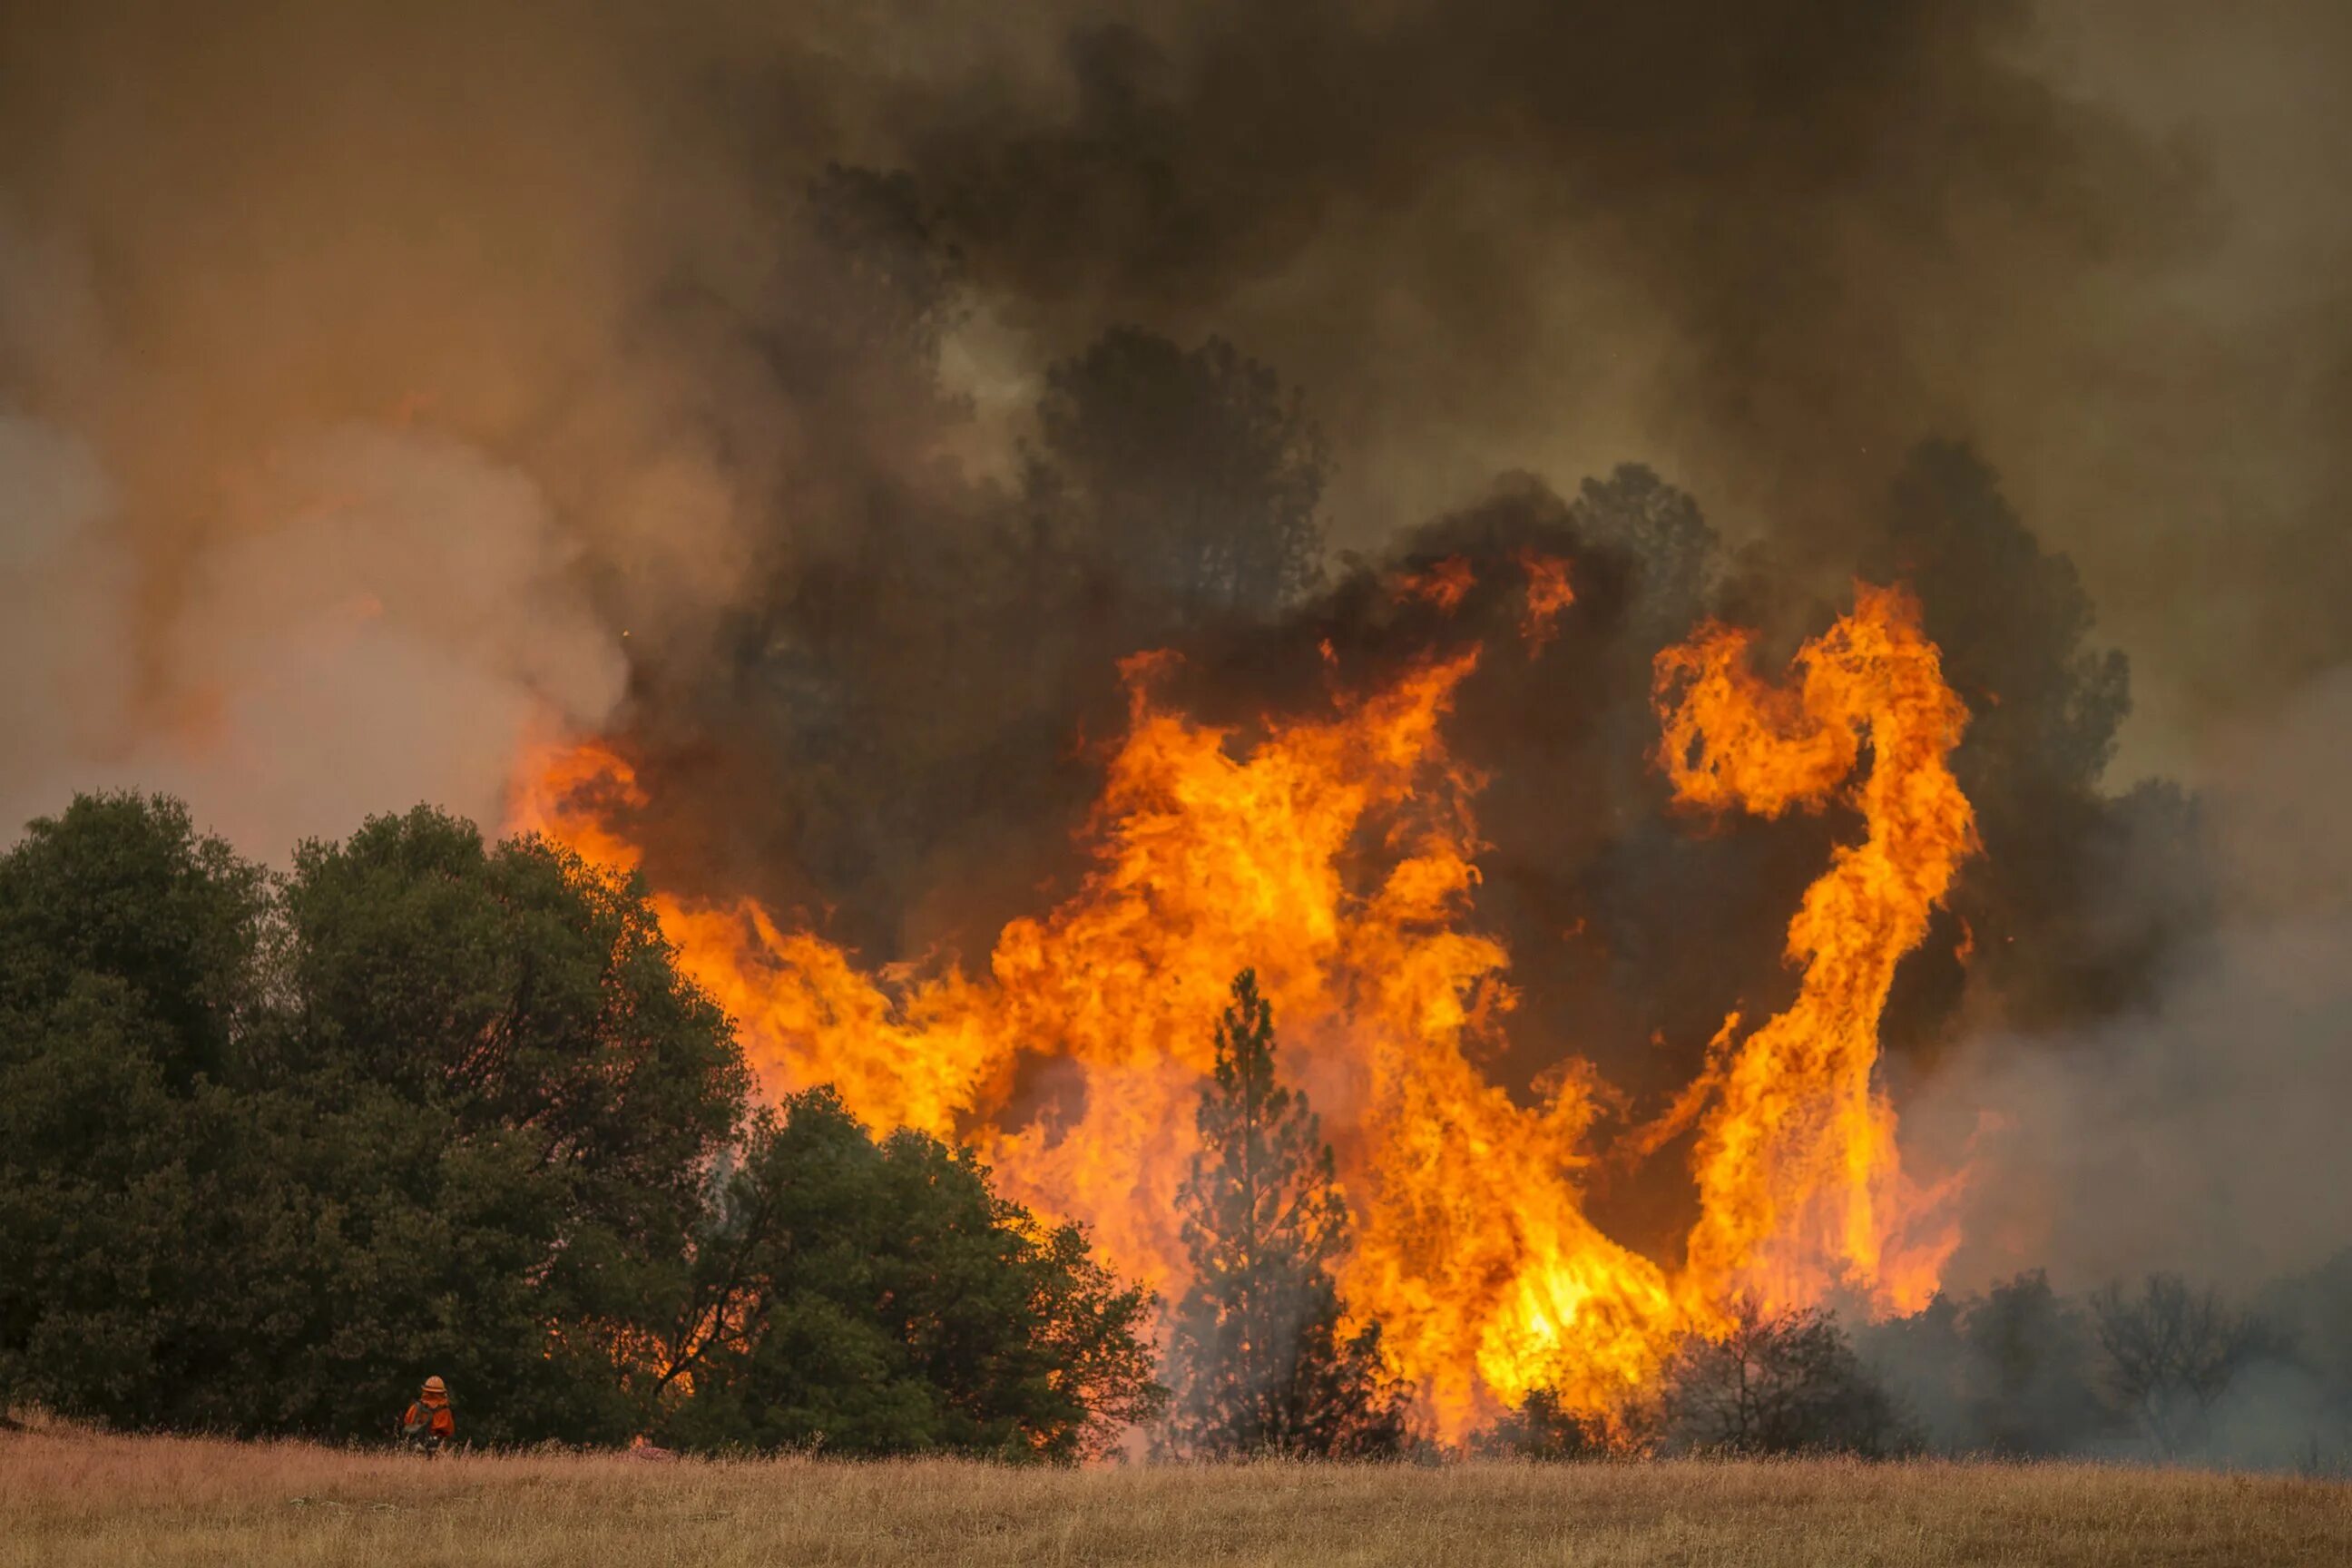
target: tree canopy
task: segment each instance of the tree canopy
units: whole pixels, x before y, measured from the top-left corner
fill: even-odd
[[[1107,332],[1081,355],[1052,367],[1038,413],[1044,443],[1032,489],[1068,509],[1076,533],[1141,591],[1166,598],[1183,620],[1220,612],[1269,613],[1312,585],[1319,575],[1322,532],[1317,515],[1328,466],[1323,440],[1297,392],[1286,392],[1275,372],[1215,337],[1189,351],[1159,335],[1125,327]]]
[[[1156,1415],[1160,1402],[1146,1330],[1153,1302],[1144,1291],[1112,1279],[1074,1226],[1048,1227],[992,1193],[974,1156],[905,1129],[875,1142],[828,1089],[794,1095],[754,1133],[744,1157],[718,1185],[719,1203],[698,1248],[692,1299],[664,1342],[664,1378],[692,1386],[667,1429],[688,1447],[806,1447],[856,1456],[952,1450],[1013,1459],[1093,1458],[1113,1447],[1128,1425]]]
[[[1875,1458],[1916,1448],[1921,1441],[1907,1414],[1857,1356],[1831,1312],[1807,1309],[1766,1310],[1751,1300],[1741,1300],[1719,1331],[1691,1334],[1672,1354],[1664,1372],[1658,1414],[1663,1445],[1671,1451],[1743,1455],[1834,1452]]]
[[[1045,1228],[995,1197],[971,1160],[908,1133],[876,1143],[826,1095],[812,1092],[775,1119],[751,1111],[750,1077],[725,1015],[677,970],[642,888],[533,837],[488,844],[472,825],[426,808],[371,821],[345,842],[304,844],[282,878],[242,861],[168,799],[123,795],[81,798],[0,858],[0,1394],[127,1426],[358,1436],[382,1433],[428,1373],[447,1378],[468,1440],[619,1443],[658,1424],[677,1440],[739,1447],[825,1439],[858,1453],[950,1449],[1073,1459],[1155,1408],[1142,1294],[1110,1279],[1076,1230]],[[717,1299],[725,1331],[685,1331]]]

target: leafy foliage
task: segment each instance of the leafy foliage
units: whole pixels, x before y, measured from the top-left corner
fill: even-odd
[[[659,1310],[677,1289],[701,1205],[701,1176],[743,1115],[749,1080],[724,1016],[677,972],[641,890],[533,839],[488,847],[470,825],[422,809],[369,823],[346,844],[302,846],[284,894],[286,1023],[276,1047],[290,1087],[275,1097],[283,1126],[274,1163],[303,1173],[320,1206],[307,1257],[295,1270],[316,1313],[292,1332],[278,1382],[310,1395],[286,1420],[327,1430],[350,1430],[402,1397],[425,1371],[450,1377],[470,1436],[617,1440],[637,1429],[642,1415],[620,1374],[627,1326]]]
[[[1276,1081],[1271,1010],[1257,992],[1254,973],[1245,971],[1233,983],[1233,1002],[1217,1026],[1215,1074],[1197,1114],[1202,1144],[1182,1190],[1183,1236],[1195,1280],[1175,1312],[1168,1360],[1177,1400],[1162,1440],[1181,1453],[1202,1457],[1263,1454],[1354,1458],[1395,1454],[1406,1442],[1404,1392],[1383,1369],[1377,1323],[1344,1332],[1343,1310],[1328,1267],[1347,1246],[1347,1212],[1336,1184],[1332,1155],[1304,1095]]]
[[[291,875],[274,879],[198,833],[172,801],[84,797],[0,858],[0,1394],[130,1426],[348,1436],[383,1433],[427,1373],[449,1380],[464,1439],[621,1442],[658,1418],[710,1444],[827,1440],[862,1453],[944,1447],[1066,1459],[1099,1452],[1124,1424],[1155,1412],[1141,1293],[1111,1280],[1075,1230],[1046,1230],[996,1198],[970,1158],[904,1133],[877,1146],[826,1096],[803,1097],[782,1121],[748,1119],[749,1076],[724,1015],[677,971],[642,889],[533,838],[488,845],[471,825],[424,808],[297,851]]]
[[[256,995],[250,961],[262,943],[266,879],[217,841],[198,837],[176,803],[121,795],[79,799],[58,818],[38,820],[0,861],[0,1389],[70,1411],[137,1423],[210,1424],[224,1415],[208,1387],[236,1350],[253,1271],[226,1266],[296,1226],[273,1184],[255,1190],[244,1116],[219,1082],[237,1073]]]
[[[1080,1459],[1108,1452],[1128,1424],[1155,1415],[1162,1393],[1153,1381],[1147,1331],[1151,1298],[1108,1275],[1075,1227],[1045,1228],[992,1192],[973,1156],[908,1130],[874,1142],[828,1089],[794,1095],[752,1138],[745,1158],[720,1184],[719,1213],[698,1249],[691,1301],[666,1339],[664,1381],[693,1389],[666,1426],[670,1439],[688,1447],[809,1447],[862,1456],[952,1450],[1014,1459]]]

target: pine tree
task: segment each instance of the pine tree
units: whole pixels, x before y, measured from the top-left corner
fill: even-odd
[[[1202,1145],[1180,1194],[1193,1283],[1179,1305],[1171,1329],[1169,1368],[1177,1400],[1161,1438],[1163,1447],[1194,1458],[1276,1454],[1297,1457],[1356,1458],[1393,1455],[1404,1443],[1406,1392],[1383,1368],[1377,1323],[1343,1335],[1343,1308],[1329,1267],[1348,1245],[1348,1215],[1335,1178],[1333,1157],[1304,1095],[1276,1081],[1271,1010],[1258,994],[1254,972],[1245,971],[1233,983],[1233,1001],[1217,1027],[1214,1079],[1204,1088],[1197,1121]]]

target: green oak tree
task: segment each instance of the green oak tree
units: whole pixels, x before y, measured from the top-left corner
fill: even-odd
[[[1107,1453],[1131,1424],[1154,1417],[1164,1394],[1151,1378],[1150,1297],[1111,1279],[1075,1226],[1048,1227],[994,1194],[974,1156],[908,1130],[873,1140],[829,1089],[797,1094],[761,1124],[725,1182],[698,1261],[694,1294],[667,1339],[666,1383],[691,1385],[665,1428],[668,1440],[695,1448],[808,1447],[857,1456],[954,1451],[1016,1460],[1074,1460]]]
[[[704,1448],[815,1443],[855,1454],[947,1451],[1061,1461],[1099,1455],[1160,1407],[1148,1334],[1151,1299],[1111,1278],[1075,1227],[1045,1226],[995,1194],[973,1157],[908,1131],[873,1140],[826,1090],[810,1090],[772,1113],[750,1109],[750,1076],[725,1015],[680,973],[642,888],[534,837],[488,843],[472,825],[427,808],[370,821],[346,841],[301,845],[283,877],[243,862],[167,799],[84,797],[0,857],[0,1402],[24,1401],[121,1426],[353,1437],[383,1433],[428,1373],[449,1381],[467,1440],[615,1443],[652,1429]]]

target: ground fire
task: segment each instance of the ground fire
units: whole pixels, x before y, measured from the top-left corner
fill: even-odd
[[[1676,1337],[1714,1324],[1743,1295],[1771,1307],[1855,1299],[1893,1312],[1923,1306],[1958,1237],[1948,1215],[1951,1181],[1924,1184],[1901,1168],[1895,1110],[1877,1079],[1879,1022],[1895,970],[1976,843],[1970,807],[1946,763],[1967,720],[1903,591],[1860,586],[1851,611],[1799,652],[1785,685],[1758,674],[1748,633],[1709,623],[1656,658],[1657,764],[1692,814],[1852,809],[1863,826],[1807,891],[1788,929],[1787,959],[1803,976],[1794,1004],[1756,1027],[1728,1016],[1698,1079],[1629,1139],[1652,1153],[1687,1132],[1698,1205],[1683,1257],[1654,1258],[1619,1245],[1585,1215],[1595,1128],[1617,1100],[1571,1041],[1533,1096],[1515,1095],[1483,1070],[1509,1030],[1517,997],[1504,945],[1477,928],[1477,778],[1448,754],[1444,730],[1456,689],[1488,650],[1451,647],[1308,717],[1271,719],[1249,737],[1196,722],[1161,699],[1171,654],[1142,654],[1122,665],[1129,716],[1087,833],[1093,864],[1081,887],[1045,914],[1006,925],[982,973],[947,964],[866,973],[851,953],[749,901],[705,901],[656,889],[660,916],[688,970],[728,1008],[772,1093],[829,1081],[872,1124],[913,1126],[975,1147],[1012,1198],[1087,1224],[1112,1262],[1166,1290],[1182,1285],[1175,1207],[1218,1011],[1235,972],[1254,967],[1274,1008],[1286,1069],[1309,1092],[1334,1144],[1356,1231],[1339,1281],[1352,1311],[1382,1323],[1388,1353],[1448,1436],[1542,1387],[1602,1419],[1650,1383]],[[520,769],[511,825],[542,832],[601,863],[636,864],[625,819],[649,805],[629,760],[602,741],[572,739],[536,751]],[[1538,649],[1572,602],[1566,563],[1527,558],[1524,639]],[[1458,600],[1470,568],[1449,560],[1400,583],[1401,595]]]

